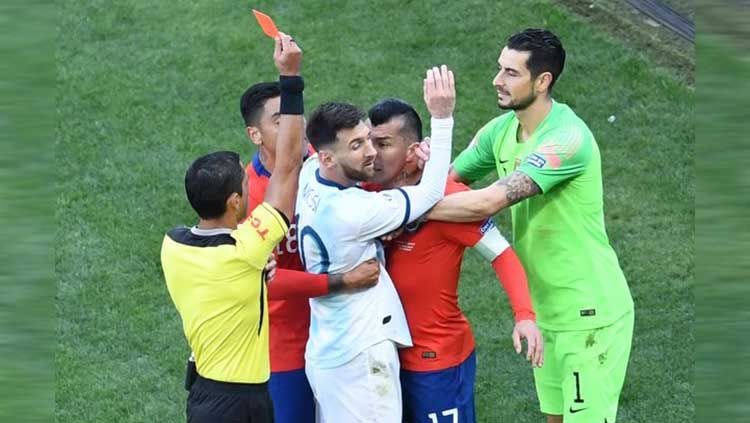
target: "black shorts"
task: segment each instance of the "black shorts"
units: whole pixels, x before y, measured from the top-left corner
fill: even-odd
[[[270,423],[274,422],[272,401],[268,390],[267,383],[255,384],[232,383],[215,381],[196,375],[195,381],[192,385],[188,396],[186,411],[188,423]]]

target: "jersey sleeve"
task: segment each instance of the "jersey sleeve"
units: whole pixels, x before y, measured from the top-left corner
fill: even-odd
[[[435,223],[439,228],[442,237],[451,242],[467,247],[473,247],[482,237],[480,230],[481,223],[477,222],[458,223],[452,222],[442,222],[436,221]]]
[[[359,192],[356,200],[351,204],[347,204],[348,216],[357,218],[358,236],[359,240],[366,240],[373,239],[391,232],[399,228],[407,223],[411,212],[411,200],[405,190],[398,188],[377,192],[367,192],[363,190]]]
[[[493,151],[493,147],[495,136],[494,130],[497,119],[489,122],[477,132],[467,148],[459,154],[452,164],[454,171],[463,179],[469,182],[473,182],[480,179],[496,168],[495,158]]]
[[[573,127],[566,129],[553,131],[542,138],[539,144],[532,153],[528,155],[517,170],[529,176],[541,189],[545,193],[557,185],[583,173],[592,156],[592,138],[584,134],[580,128]]]
[[[268,286],[268,298],[271,300],[284,300],[300,298],[312,298],[328,294],[328,274],[313,274],[301,271],[277,268],[275,277]]]
[[[286,221],[278,211],[268,204],[264,202],[253,209],[246,220],[238,226],[236,230],[232,232],[232,236],[236,241],[236,246],[241,257],[245,257],[251,266],[258,269],[264,268],[270,255],[275,247],[283,238],[288,228]]]
[[[528,285],[528,281],[523,267],[515,252],[512,248],[507,248],[505,251],[492,261],[492,266],[500,282],[507,294],[514,314],[515,321],[528,320],[536,320],[535,315],[530,296]]]

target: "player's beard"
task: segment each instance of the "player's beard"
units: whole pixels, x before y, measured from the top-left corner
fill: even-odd
[[[513,110],[515,111],[524,110],[530,106],[537,98],[537,94],[532,90],[529,95],[525,97],[518,100],[513,100],[508,104],[505,105],[501,104],[498,98],[498,107],[503,110]]]
[[[369,181],[373,178],[374,174],[374,168],[371,162],[369,167],[362,166],[358,169],[349,166],[343,163],[340,163],[342,171],[346,177],[350,180],[361,182]]]

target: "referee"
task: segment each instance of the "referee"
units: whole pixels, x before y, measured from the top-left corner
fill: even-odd
[[[164,238],[161,253],[162,266],[170,295],[182,319],[184,333],[195,358],[197,372],[187,400],[187,421],[199,423],[220,422],[273,422],[273,407],[267,387],[269,376],[269,338],[267,296],[263,270],[272,251],[288,230],[294,207],[302,156],[303,114],[303,80],[299,75],[302,53],[297,44],[285,33],[275,39],[274,60],[280,74],[281,99],[277,146],[277,162],[263,202],[253,209],[245,223],[238,224],[246,215],[248,201],[246,174],[237,152],[216,152],[199,158],[186,170],[185,183],[188,200],[199,217],[199,224],[191,228],[182,227],[171,230]]]

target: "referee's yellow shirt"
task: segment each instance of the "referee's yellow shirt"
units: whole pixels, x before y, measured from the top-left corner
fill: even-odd
[[[266,202],[252,210],[250,217],[235,230],[227,229],[202,230],[197,228],[176,228],[166,235],[162,244],[161,259],[166,282],[170,295],[182,319],[185,336],[194,354],[198,373],[203,377],[217,381],[243,383],[263,383],[269,380],[269,338],[267,298],[263,270],[272,251],[288,230],[288,224],[282,215]]]

